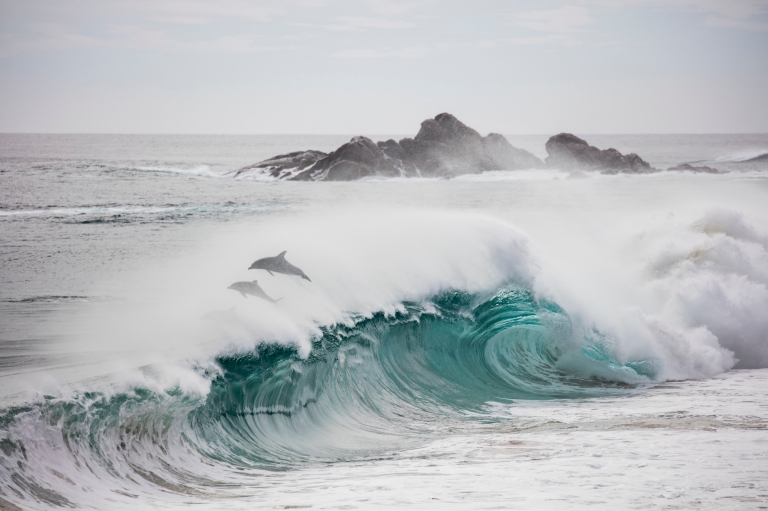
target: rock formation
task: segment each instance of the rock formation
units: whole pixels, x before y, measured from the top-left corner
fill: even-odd
[[[501,135],[493,133],[484,138],[475,130],[466,126],[450,114],[444,113],[421,123],[421,129],[413,139],[407,138],[400,141],[399,145],[405,154],[406,160],[412,162],[419,170],[422,176],[450,176],[493,170],[512,170],[544,167],[543,162],[528,152],[514,147]]]
[[[415,137],[377,142],[362,136],[355,137],[331,153],[309,150],[280,155],[238,170],[234,176],[250,176],[303,181],[349,181],[369,177],[449,177],[495,170],[517,170],[549,167],[564,170],[592,170],[610,174],[623,173],[639,174],[659,171],[634,153],[625,155],[613,148],[602,150],[571,134],[564,133],[551,137],[546,144],[546,164],[527,151],[514,147],[501,135],[492,133],[484,137],[447,112],[421,123],[421,128]],[[717,173],[718,169],[681,164],[668,170]],[[766,160],[767,154],[749,161]]]
[[[549,156],[545,160],[548,166],[565,170],[575,169],[586,170],[598,170],[605,173],[645,173],[659,171],[652,167],[635,153],[624,155],[614,148],[602,150],[590,145],[585,141],[569,133],[562,133],[550,138],[546,144],[546,150]]]
[[[243,168],[237,171],[235,176],[243,174],[258,173],[270,177],[281,179],[289,179],[295,176],[297,170],[303,169],[311,166],[321,159],[328,155],[320,151],[309,150],[289,153],[284,155],[279,155],[252,165]]]
[[[290,180],[313,180],[346,181],[375,176],[388,177],[449,177],[492,170],[513,170],[545,167],[543,162],[527,151],[513,147],[502,135],[492,133],[485,137],[462,123],[452,115],[444,113],[422,123],[421,128],[415,137],[375,143],[366,137],[355,137],[328,155],[319,151],[302,151],[274,157],[239,170],[235,175],[257,175]]]
[[[353,138],[347,143],[343,145],[310,167],[295,176],[294,180],[315,180],[346,181],[355,180],[365,177],[375,175],[385,177],[397,177],[403,174],[401,162],[395,159],[389,158],[379,146],[366,137],[359,136]]]

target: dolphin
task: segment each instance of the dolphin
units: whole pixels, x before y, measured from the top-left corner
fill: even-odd
[[[256,280],[255,280],[251,282],[243,281],[234,283],[226,289],[232,289],[241,293],[241,295],[245,298],[250,295],[261,298],[270,302],[275,303],[281,299],[275,300],[268,296],[258,284]]]
[[[268,271],[272,276],[274,272],[289,275],[295,275],[312,282],[309,278],[302,270],[286,261],[285,257],[286,251],[284,251],[274,257],[268,257],[257,260],[248,269],[262,269]]]

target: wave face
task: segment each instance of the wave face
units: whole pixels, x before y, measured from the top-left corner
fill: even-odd
[[[225,373],[214,380],[207,402],[190,415],[190,425],[211,457],[223,456],[238,463],[283,466],[310,459],[329,460],[370,454],[383,446],[390,448],[397,443],[439,428],[439,422],[448,417],[458,419],[468,412],[482,414],[488,402],[582,396],[616,389],[615,384],[597,381],[557,367],[560,360],[578,351],[586,357],[612,368],[619,379],[647,380],[653,361],[636,361],[622,365],[615,361],[608,346],[591,339],[582,344],[573,338],[569,317],[554,303],[535,300],[530,290],[507,288],[487,297],[451,291],[422,304],[411,303],[391,317],[379,312],[371,318],[357,320],[353,326],[338,326],[323,330],[307,359],[301,359],[294,349],[272,345],[252,354],[217,360]]]
[[[530,289],[508,285],[494,292],[473,294],[450,290],[419,303],[411,302],[392,315],[379,312],[344,325],[327,326],[312,340],[312,352],[304,359],[295,347],[267,343],[250,352],[217,357],[218,372],[203,372],[212,384],[206,398],[175,389],[163,393],[139,387],[118,394],[84,393],[8,410],[0,417],[3,485],[25,502],[42,506],[83,504],[82,487],[130,502],[131,497],[159,488],[183,496],[203,496],[220,492],[233,467],[250,470],[281,470],[309,463],[367,458],[420,442],[470,421],[487,420],[488,403],[516,400],[596,396],[626,391],[625,381],[647,381],[654,376],[656,360],[637,360],[619,364],[607,340],[596,333],[577,339],[568,316],[556,303],[536,299]],[[571,359],[601,365],[615,376],[614,381],[591,378],[562,361]]]

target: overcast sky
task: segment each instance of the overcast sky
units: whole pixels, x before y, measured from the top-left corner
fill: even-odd
[[[421,120],[447,110],[483,133],[492,131],[513,134],[571,131],[579,133],[687,133],[768,132],[768,0],[575,0],[571,1],[337,0],[111,0],[0,0],[0,132],[220,133],[415,133]]]

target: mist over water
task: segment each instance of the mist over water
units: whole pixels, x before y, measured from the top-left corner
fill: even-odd
[[[734,450],[727,434],[707,450],[703,467],[738,461],[745,470],[725,476],[735,509],[765,492],[762,484],[744,485],[765,459],[766,408],[758,390],[768,376],[768,167],[737,167],[740,156],[768,146],[766,137],[707,137],[616,137],[598,144],[638,153],[659,167],[690,161],[725,162],[736,170],[719,176],[667,172],[644,177],[551,171],[491,172],[449,180],[399,180],[347,183],[265,183],[224,177],[229,170],[290,149],[339,145],[334,137],[178,137],[46,138],[44,145],[23,136],[3,136],[0,273],[0,449],[1,501],[32,509],[66,506],[104,508],[198,505],[208,508],[278,505],[372,505],[366,498],[413,507],[442,504],[467,509],[509,502],[533,487],[592,499],[597,491],[576,481],[595,477],[619,494],[626,474],[689,504],[720,498],[722,487],[691,465],[693,484],[670,477],[660,483],[641,468],[666,452],[670,466],[689,461],[711,430],[740,432],[745,452]],[[284,252],[313,281],[247,269],[254,260]],[[230,283],[255,279],[276,304],[227,290]],[[652,505],[661,497],[632,492],[608,501]],[[401,474],[424,477],[433,470],[442,475],[409,489]],[[574,470],[565,454],[591,457]],[[529,495],[523,507],[550,506]],[[474,498],[456,494],[459,487],[473,488]],[[358,495],[374,479],[380,486]]]

